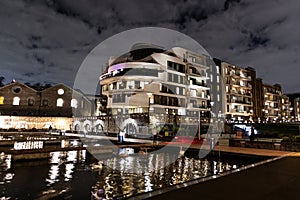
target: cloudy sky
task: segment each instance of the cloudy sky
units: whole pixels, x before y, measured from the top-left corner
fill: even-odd
[[[0,0],[0,75],[5,77],[5,83],[10,82],[13,78],[21,82],[64,83],[72,87],[79,67],[86,57],[97,45],[115,34],[134,28],[149,26],[169,28],[183,33],[194,39],[204,47],[212,56],[243,67],[250,66],[257,70],[257,76],[263,78],[265,82],[272,84],[277,83],[282,84],[284,92],[288,93],[295,92],[300,92],[299,82],[300,46],[300,1],[296,0],[182,0],[175,1],[169,0],[159,0],[145,1],[137,0],[123,1],[112,0],[106,1],[98,0]],[[99,76],[101,72],[101,67],[99,63]]]

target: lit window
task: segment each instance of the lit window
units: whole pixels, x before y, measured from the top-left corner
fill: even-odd
[[[57,107],[62,107],[63,105],[63,99],[62,98],[58,98],[57,101]]]
[[[28,101],[28,106],[33,106],[34,104],[34,99],[33,98],[29,98]]]
[[[216,71],[218,75],[220,73],[219,66],[216,66]]]
[[[4,104],[4,97],[2,96],[0,96],[0,105]]]
[[[60,95],[63,95],[64,94],[64,90],[62,89],[58,89],[57,93]]]
[[[76,108],[77,108],[78,101],[76,99],[72,99],[71,102],[71,107]]]
[[[20,98],[18,97],[14,97],[13,100],[13,105],[19,105],[20,102]]]

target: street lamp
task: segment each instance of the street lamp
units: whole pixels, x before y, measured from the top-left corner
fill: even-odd
[[[150,93],[147,93],[148,99],[148,121],[150,125],[150,105],[151,101],[152,93],[148,92]]]

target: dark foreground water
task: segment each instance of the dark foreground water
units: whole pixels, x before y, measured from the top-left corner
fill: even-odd
[[[102,168],[94,169],[92,164],[98,161],[84,150],[80,151],[58,152],[52,152],[50,160],[23,162],[11,162],[11,155],[0,154],[0,199],[92,199],[92,193],[96,194],[95,199],[102,196],[108,199],[120,199],[129,197],[139,193],[147,192],[196,179],[198,178],[210,176],[241,167],[242,166],[260,161],[266,158],[258,158],[232,155],[218,154],[201,159],[196,158],[192,153],[188,156],[184,156],[179,158],[172,164],[164,168],[156,169],[155,161],[145,165],[143,157],[139,156],[138,157],[129,155],[117,158],[108,158]],[[148,159],[159,162],[165,159],[169,159],[174,155],[163,154],[149,156],[156,156]],[[113,169],[116,165],[122,169],[121,171]],[[148,156],[148,154],[142,156]]]

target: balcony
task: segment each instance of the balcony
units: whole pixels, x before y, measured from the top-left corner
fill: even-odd
[[[252,105],[252,102],[248,101],[240,100],[231,100],[231,103],[235,103],[242,104]]]

